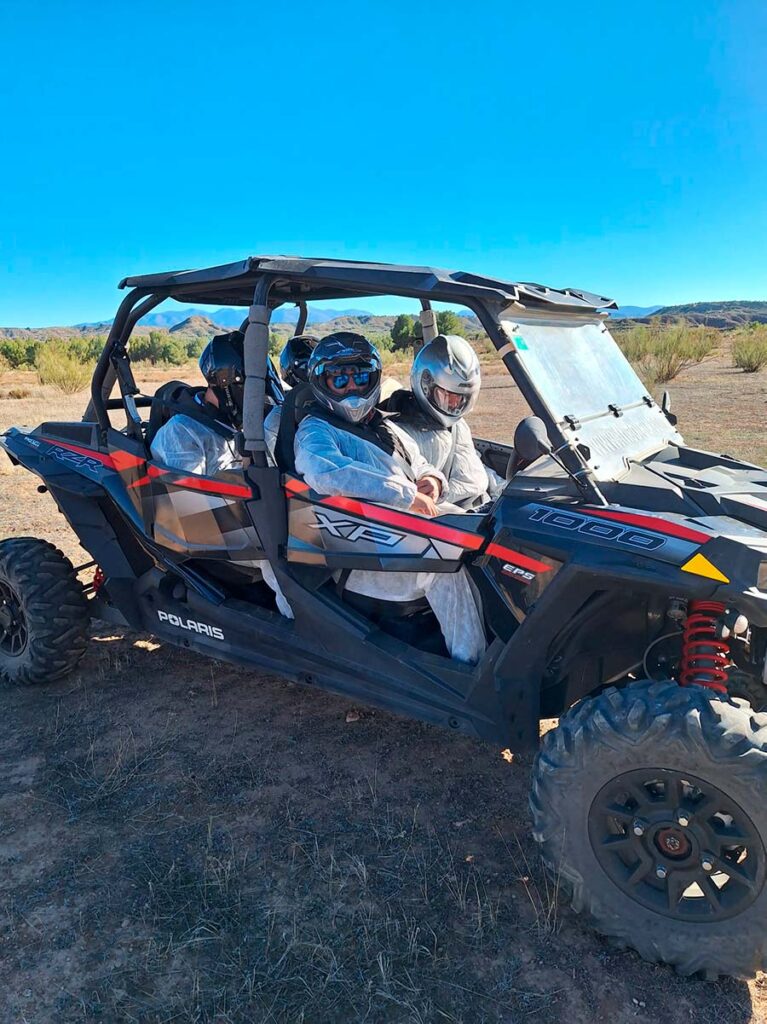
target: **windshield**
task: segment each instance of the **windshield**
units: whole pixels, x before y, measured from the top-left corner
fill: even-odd
[[[604,323],[569,317],[538,318],[503,315],[502,322],[523,367],[551,416],[567,438],[590,449],[589,464],[598,480],[614,479],[626,470],[626,459],[644,457],[672,442],[681,443],[682,439],[657,406],[647,403],[648,391],[612,338]]]

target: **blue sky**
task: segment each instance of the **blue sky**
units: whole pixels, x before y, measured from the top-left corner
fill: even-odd
[[[213,264],[259,252],[283,252],[442,265],[561,286],[580,286],[634,305],[767,296],[767,4],[757,0],[521,5],[504,2],[410,2],[180,3],[3,0],[0,11],[0,326],[32,326],[71,323],[111,316],[117,306],[116,282],[126,274]],[[361,303],[382,312],[386,303]]]

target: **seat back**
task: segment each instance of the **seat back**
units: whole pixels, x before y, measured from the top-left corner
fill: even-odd
[[[160,386],[153,395],[148,424],[146,430],[146,445],[150,446],[161,427],[174,415],[179,412],[187,414],[193,413],[195,395],[205,391],[205,387],[193,387],[181,381],[173,380]]]
[[[275,447],[275,460],[279,468],[286,473],[295,473],[295,456],[294,445],[297,426],[304,414],[306,406],[312,401],[312,394],[311,387],[307,384],[302,383],[286,392],[281,408],[280,422]]]

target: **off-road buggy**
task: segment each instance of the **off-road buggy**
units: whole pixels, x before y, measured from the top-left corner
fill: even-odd
[[[761,704],[767,639],[767,472],[732,458],[686,448],[666,402],[656,404],[612,339],[605,320],[613,302],[597,295],[433,269],[280,257],[259,257],[212,269],[132,277],[94,374],[91,399],[82,421],[8,429],[0,441],[11,459],[38,475],[92,559],[96,574],[85,584],[64,555],[42,540],[17,537],[0,543],[0,669],[7,680],[38,684],[68,673],[85,651],[90,618],[112,620],[220,659],[256,666],[522,752],[538,749],[540,719],[559,717],[559,724],[545,734],[534,764],[531,802],[534,830],[547,866],[601,932],[681,971],[748,976],[767,965],[767,719],[730,691],[735,685]],[[467,307],[477,316],[534,415],[519,424],[515,447],[478,440],[481,457],[509,480],[502,497],[478,513],[425,518],[344,496],[315,494],[295,473],[292,443],[299,409],[287,394],[273,466],[264,439],[270,313],[284,303],[298,304],[300,333],[309,300],[399,295],[420,300],[424,339],[436,336],[434,300]],[[152,461],[148,440],[165,398],[139,395],[130,366],[129,338],[138,321],[167,297],[193,304],[248,306],[245,324],[244,471],[215,477],[188,475]],[[465,566],[481,595],[488,640],[487,653],[475,668],[448,659],[429,611],[368,600],[354,603],[336,587],[339,569],[454,572]],[[268,559],[296,618],[282,618],[258,570]]]

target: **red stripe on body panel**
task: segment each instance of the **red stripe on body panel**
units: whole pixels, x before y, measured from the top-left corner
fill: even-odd
[[[168,479],[167,485],[195,490],[227,497],[248,498],[252,497],[252,492],[248,487],[215,480],[190,476]],[[169,475],[174,471],[149,464],[147,468],[147,474],[129,485],[129,489],[141,487],[149,483],[156,478]]]
[[[654,516],[608,510],[588,508],[578,509],[582,513],[620,522],[640,528],[672,536],[698,544],[702,544],[712,539],[712,535],[663,519]]]
[[[319,504],[344,511],[368,520],[402,528],[408,532],[442,541],[471,550],[478,550],[485,543],[485,538],[479,535],[440,524],[432,519],[428,519],[371,504],[355,499],[338,496],[321,498]]]
[[[167,481],[169,485],[201,491],[207,493],[230,497],[249,498],[253,496],[252,491],[249,487],[203,478],[188,476]]]
[[[141,487],[151,482],[152,479],[165,475],[171,472],[170,470],[161,468],[150,463],[147,467],[147,473],[143,476],[132,483],[128,485],[128,489]]]
[[[505,560],[512,564],[524,569],[535,572],[539,572],[550,571],[552,567],[536,560],[519,552],[496,543],[491,542],[483,553],[495,557]]]
[[[288,495],[292,495],[309,492],[310,488],[309,485],[302,481],[294,478],[290,478],[285,481],[284,488]]]
[[[146,461],[145,457],[140,457],[123,450],[115,449],[112,453],[112,460],[114,468],[119,471],[143,465]]]

